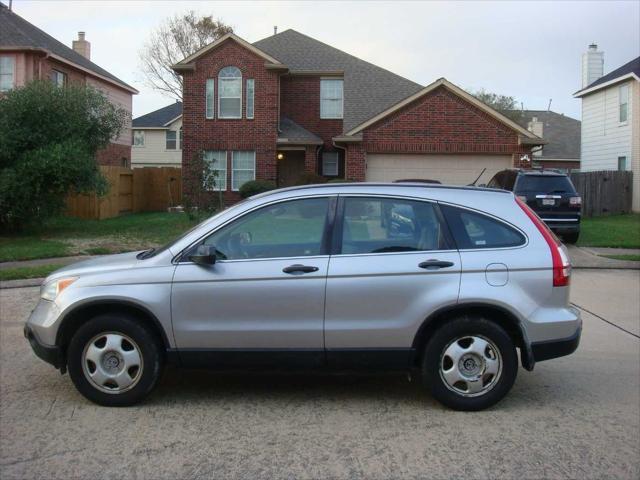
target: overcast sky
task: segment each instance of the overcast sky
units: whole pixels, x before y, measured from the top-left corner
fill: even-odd
[[[402,2],[398,1],[354,2],[295,2],[129,1],[43,1],[13,0],[14,12],[69,46],[78,31],[85,31],[91,44],[92,60],[141,92],[133,100],[134,117],[162,107],[173,101],[147,87],[139,70],[138,52],[151,31],[167,17],[190,9],[219,18],[232,26],[237,34],[251,43],[272,34],[274,24],[281,31],[291,28],[425,85],[443,76],[468,91],[481,88],[516,97],[528,109],[546,109],[551,97],[553,110],[580,119],[580,102],[571,96],[580,86],[581,55],[591,42],[596,42],[605,53],[605,73],[640,55],[640,1],[536,2]]]

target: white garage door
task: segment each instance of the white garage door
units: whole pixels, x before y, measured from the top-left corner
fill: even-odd
[[[487,183],[497,171],[510,167],[512,164],[510,155],[474,155],[410,154],[367,154],[366,181],[383,182],[389,182],[402,179],[430,179],[439,180],[442,184],[466,185],[474,181],[485,167],[487,169],[477,183]]]

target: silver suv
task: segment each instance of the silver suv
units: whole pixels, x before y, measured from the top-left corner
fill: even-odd
[[[418,372],[435,399],[458,410],[479,410],[495,404],[510,390],[517,376],[519,348],[521,365],[530,372],[536,362],[570,354],[578,347],[582,324],[578,311],[569,305],[570,265],[564,247],[536,215],[510,192],[489,189],[418,184],[357,184],[321,185],[284,189],[258,195],[219,213],[161,249],[109,256],[79,263],[57,271],[43,282],[41,299],[23,329],[36,354],[70,376],[77,389],[90,400],[108,406],[126,406],[140,401],[154,388],[165,364],[187,367],[226,369],[388,370]]]

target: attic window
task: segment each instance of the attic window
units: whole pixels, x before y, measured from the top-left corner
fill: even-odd
[[[242,75],[240,70],[236,67],[225,67],[220,72],[218,78],[218,94],[219,98],[218,111],[218,118],[225,119],[237,119],[242,118]]]
[[[321,79],[320,84],[320,119],[343,119],[343,79],[334,79]]]
[[[619,122],[622,123],[627,122],[628,116],[628,106],[629,88],[629,84],[626,84],[619,87]]]

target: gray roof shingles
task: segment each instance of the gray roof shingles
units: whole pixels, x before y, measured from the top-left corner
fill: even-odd
[[[582,92],[582,91],[605,83],[630,73],[634,73],[640,78],[640,57],[637,57],[626,64],[618,68],[603,76],[596,80],[586,87],[576,92],[576,94]]]
[[[344,111],[343,128],[346,132],[422,89],[421,85],[300,33],[291,29],[255,42],[253,45],[286,65],[292,73],[307,72],[344,72]]]
[[[310,132],[287,117],[281,117],[280,122],[280,132],[277,138],[285,139],[289,143],[296,144],[294,143],[313,144],[323,144],[323,140],[319,137],[311,132]]]
[[[176,102],[167,106],[136,118],[132,120],[132,128],[157,128],[164,127],[169,122],[175,119],[182,114],[182,102]]]
[[[543,146],[542,156],[535,158],[548,159],[580,159],[581,131],[581,123],[580,121],[556,112],[543,110],[523,110],[521,118],[516,121],[525,128],[528,128],[528,122],[532,121],[532,117],[537,117],[538,121],[543,122],[543,137],[549,143]]]
[[[4,6],[0,7],[0,47],[31,48],[45,49],[56,55],[126,87],[132,89],[132,87],[107,71],[65,45],[48,34],[25,20]]]

